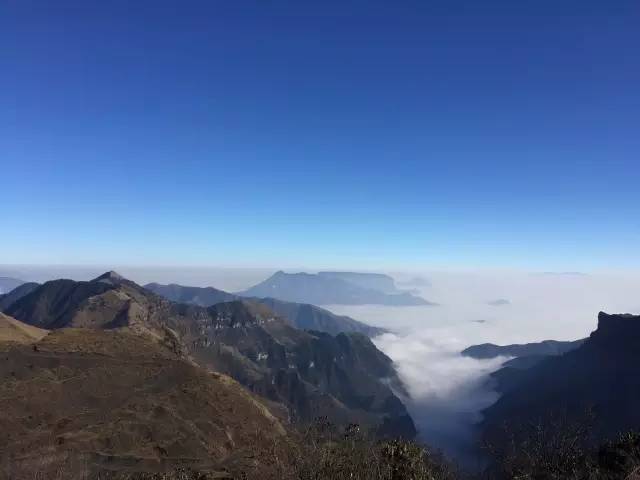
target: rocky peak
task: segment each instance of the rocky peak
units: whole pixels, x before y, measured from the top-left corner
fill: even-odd
[[[112,270],[104,273],[91,281],[94,282],[99,282],[112,284],[116,284],[121,282],[125,280],[125,278],[116,272]]]
[[[613,352],[620,349],[640,349],[640,315],[624,314],[608,314],[604,312],[599,312],[598,319],[598,329],[591,334],[591,341],[597,345],[608,348]]]

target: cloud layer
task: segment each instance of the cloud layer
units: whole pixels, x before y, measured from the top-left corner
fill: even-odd
[[[490,342],[499,344],[532,342],[547,339],[570,340],[586,337],[596,326],[598,311],[623,312],[640,312],[640,302],[636,293],[640,290],[640,276],[625,274],[575,275],[542,275],[526,273],[485,272],[435,273],[424,273],[432,286],[421,288],[421,295],[441,305],[434,307],[329,306],[331,310],[394,331],[375,339],[377,346],[393,359],[412,397],[406,402],[424,440],[469,466],[481,460],[476,454],[476,424],[481,418],[481,411],[497,399],[497,394],[487,387],[487,376],[506,359],[478,360],[463,357],[458,353],[469,345]],[[498,309],[489,303],[498,298],[510,299]]]

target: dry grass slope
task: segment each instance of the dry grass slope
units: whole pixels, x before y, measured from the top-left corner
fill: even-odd
[[[245,474],[250,479],[259,469],[261,478],[277,478],[274,451],[286,441],[284,428],[263,405],[234,381],[222,375],[212,374],[182,360],[150,339],[124,331],[99,331],[83,329],[64,329],[53,332],[33,345],[14,345],[4,353],[0,367],[0,477],[15,480],[36,478],[36,471],[44,478],[56,478],[59,472],[66,472],[61,478],[77,478],[100,471],[109,471],[121,474],[138,471],[159,472],[188,467],[222,476]]]
[[[5,343],[31,343],[42,339],[49,331],[42,329],[28,325],[4,314],[0,312],[0,342]]]

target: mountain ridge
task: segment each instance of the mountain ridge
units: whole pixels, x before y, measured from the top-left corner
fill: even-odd
[[[171,302],[126,279],[111,274],[86,282],[56,280],[45,283],[10,306],[6,312],[17,319],[42,328],[55,329],[74,327],[104,330],[127,328],[136,333],[151,338],[204,367],[230,375],[250,390],[268,400],[286,405],[292,419],[307,421],[321,413],[342,422],[352,418],[390,434],[415,435],[415,427],[403,404],[388,385],[389,381],[401,385],[390,359],[380,352],[366,336],[357,333],[341,334],[335,337],[328,334],[298,330],[276,315],[266,306],[255,302],[240,300],[205,307]],[[371,359],[370,365],[356,360],[364,356]]]
[[[523,344],[498,345],[491,343],[487,343],[469,346],[461,352],[462,355],[478,359],[489,359],[501,356],[515,357],[534,356],[549,356],[562,354],[579,347],[587,339],[581,339],[573,341],[565,341],[547,340]]]
[[[346,332],[359,332],[371,337],[385,333],[384,329],[367,325],[350,317],[337,315],[325,309],[309,304],[303,304],[270,298],[241,297],[212,287],[189,287],[176,284],[165,285],[154,283],[143,285],[147,289],[172,301],[183,303],[188,303],[208,307],[216,304],[240,299],[260,303],[267,306],[277,314],[285,319],[294,327],[307,330],[315,330],[335,335]]]

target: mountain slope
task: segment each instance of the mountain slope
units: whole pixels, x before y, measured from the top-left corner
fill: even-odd
[[[552,356],[529,368],[502,370],[501,387],[506,393],[492,406],[485,411],[484,425],[487,432],[497,432],[505,422],[533,423],[554,413],[564,415],[582,422],[586,409],[593,409],[596,436],[608,437],[620,431],[640,428],[640,411],[637,407],[637,400],[640,396],[640,316],[626,315],[611,315],[601,312],[598,317],[598,327],[581,346],[560,356]]]
[[[371,337],[384,333],[384,330],[364,324],[346,316],[335,315],[327,310],[313,305],[288,302],[271,298],[247,298],[247,300],[254,301],[268,306],[271,310],[284,319],[291,325],[299,329],[320,331],[334,335],[347,332],[359,332]],[[242,297],[209,287],[205,288],[195,287],[187,287],[179,285],[163,285],[152,283],[143,287],[174,302],[193,304],[203,306],[210,306],[220,303],[241,299]]]
[[[412,436],[415,430],[403,404],[387,384],[401,386],[390,360],[375,348],[368,338],[355,334],[332,336],[325,334],[307,332],[293,328],[264,305],[240,301],[219,304],[206,308],[194,305],[173,303],[111,272],[90,282],[55,281],[44,284],[12,305],[8,311],[24,322],[47,328],[78,327],[104,329],[127,327],[138,333],[152,337],[206,367],[228,374],[250,389],[268,399],[285,405],[293,419],[306,421],[316,417],[321,412],[335,421],[359,421],[392,432]],[[365,356],[373,361],[368,363],[354,361]]]
[[[84,329],[61,329],[53,332],[36,344],[36,348],[13,348],[0,365],[0,462],[10,478],[85,478],[82,473],[103,469],[114,471],[161,471],[184,465],[217,472],[245,473],[254,478],[258,467],[285,434],[283,427],[264,406],[228,377],[207,372],[178,358],[155,342],[125,331],[103,331]],[[82,472],[65,471],[63,477],[59,475],[61,465],[65,468],[82,467]]]
[[[34,282],[27,282],[29,283],[24,283],[18,286],[9,292],[0,296],[0,311],[4,310],[10,306],[13,303],[29,293],[39,286],[39,284]]]
[[[516,344],[502,346],[489,343],[470,346],[461,352],[462,355],[478,359],[487,359],[502,356],[520,357],[529,356],[547,356],[560,355],[574,349],[579,347],[586,339],[572,341],[562,341],[546,340],[538,343]]]
[[[290,274],[280,271],[264,281],[238,294],[245,297],[271,297],[281,300],[318,305],[338,304],[355,305],[375,304],[399,306],[418,305],[430,305],[426,300],[407,293],[390,294],[369,288],[365,288],[340,278],[327,275],[300,273]]]
[[[314,305],[283,301],[272,298],[260,298],[254,300],[260,303],[267,306],[278,315],[284,318],[294,327],[306,330],[313,330],[336,335],[340,333],[350,333],[348,332],[360,333],[372,337],[385,333],[384,329],[374,327],[358,321],[350,317],[341,315],[337,315],[325,309]]]
[[[0,294],[4,294],[9,292],[19,286],[26,282],[22,280],[10,277],[6,277],[2,276],[4,277],[0,277]]]
[[[378,426],[382,434],[410,436],[415,435],[415,428],[402,403],[385,382],[393,384],[398,391],[402,389],[389,358],[379,351],[366,336],[359,334],[340,334],[334,337],[325,333],[300,331],[272,316],[272,312],[263,307],[238,301],[214,305],[209,308],[210,318],[200,320],[191,332],[184,332],[182,337],[193,344],[192,355],[199,363],[228,374],[262,396],[290,406],[294,421],[307,421],[318,416],[327,416],[340,423],[359,423]]]
[[[4,343],[8,342],[15,343],[31,343],[42,339],[48,332],[48,331],[31,326],[17,320],[2,313],[0,313],[0,343]]]

